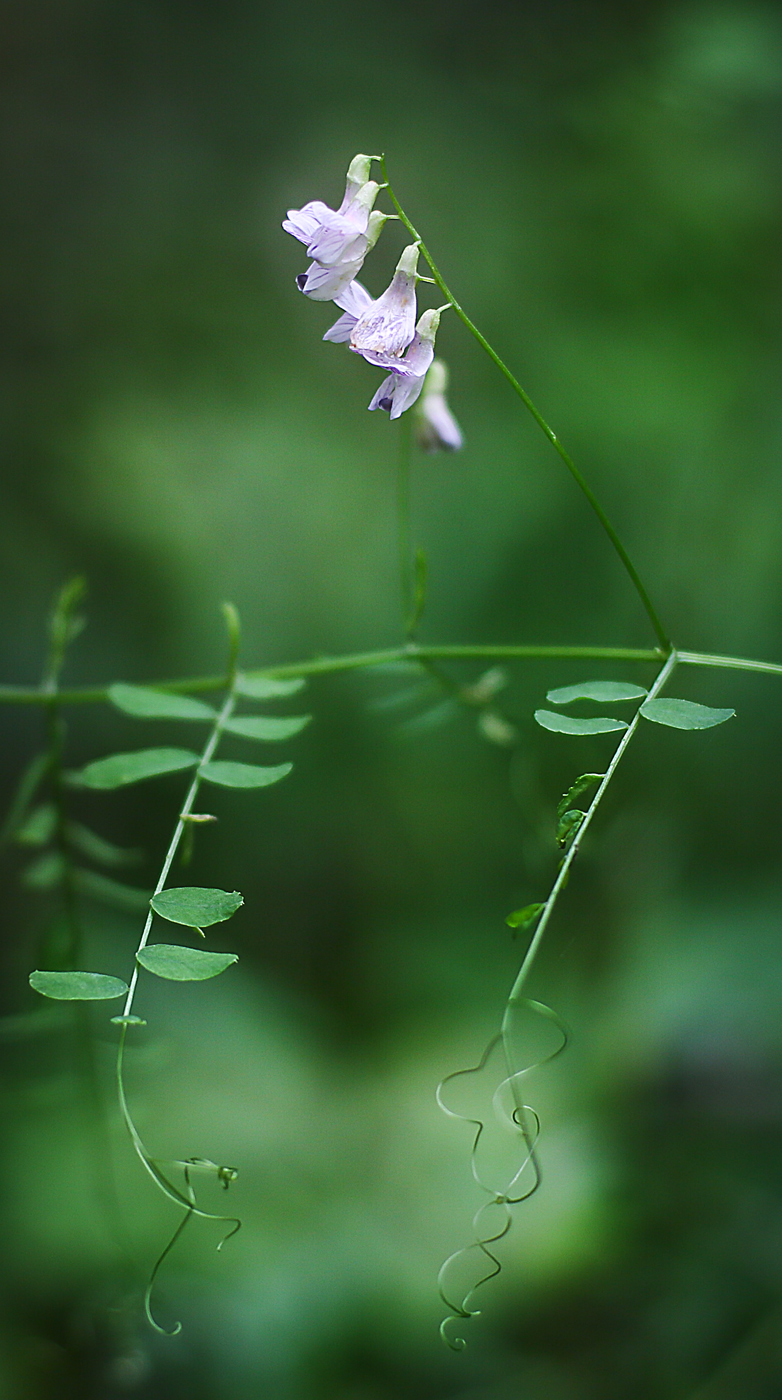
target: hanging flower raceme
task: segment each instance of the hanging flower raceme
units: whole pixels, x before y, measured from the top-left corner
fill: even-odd
[[[426,375],[422,391],[415,408],[414,417],[414,430],[417,443],[422,450],[431,453],[440,450],[457,451],[463,444],[462,433],[446,402],[445,393],[448,380],[448,369],[442,360],[435,358]]]
[[[424,312],[419,320],[414,337],[404,358],[399,361],[395,369],[379,387],[368,407],[370,411],[381,409],[389,412],[391,419],[395,419],[415,403],[422,391],[426,377],[433,360],[435,336],[439,325],[441,309]]]
[[[420,247],[418,241],[404,249],[388,289],[375,299],[356,278],[367,254],[374,246],[387,219],[397,217],[373,210],[381,185],[369,179],[372,157],[358,154],[349,166],[344,198],[338,210],[313,200],[298,210],[289,210],[282,227],[306,246],[311,263],[295,280],[300,291],[313,301],[333,301],[343,313],[322,337],[326,341],[348,344],[354,353],[389,372],[369,404],[370,410],[384,409],[394,420],[416,403],[416,437],[424,450],[455,449],[462,445],[461,433],[444,400],[446,368],[434,358],[434,343],[442,309],[425,311],[416,324],[416,288]]]

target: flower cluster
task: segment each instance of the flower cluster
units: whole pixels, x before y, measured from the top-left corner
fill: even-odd
[[[417,321],[416,288],[419,244],[410,244],[402,253],[390,285],[376,300],[356,278],[369,251],[373,248],[387,219],[397,217],[373,210],[381,186],[369,178],[373,157],[358,154],[349,165],[344,199],[336,211],[317,199],[289,213],[282,227],[306,246],[311,265],[295,279],[300,292],[314,301],[333,301],[342,313],[322,339],[347,344],[352,351],[388,374],[369,403],[369,410],[384,409],[393,420],[416,403],[416,435],[423,450],[456,449],[463,443],[460,431],[445,402],[446,369],[442,362],[434,359],[434,342],[443,308],[425,311]]]

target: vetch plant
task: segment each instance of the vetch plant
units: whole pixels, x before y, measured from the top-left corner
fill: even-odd
[[[398,647],[240,671],[239,624],[235,609],[225,607],[230,652],[224,674],[133,686],[122,683],[70,691],[59,685],[66,652],[79,630],[80,581],[67,585],[54,606],[45,674],[39,687],[0,686],[0,702],[42,707],[46,721],[46,746],[23,771],[4,835],[36,853],[22,875],[27,887],[58,892],[67,933],[58,948],[29,978],[34,991],[47,999],[72,1003],[87,1056],[90,1030],[82,1015],[86,1001],[122,1003],[118,1013],[106,1018],[117,1028],[116,1084],[119,1110],[136,1154],[148,1177],[180,1213],[174,1232],[151,1269],[145,1293],[146,1315],[157,1330],[164,1330],[152,1311],[152,1291],[161,1265],[193,1217],[222,1221],[226,1239],[239,1228],[238,1218],[202,1209],[194,1179],[208,1173],[227,1191],[238,1170],[194,1155],[162,1163],[140,1137],[124,1079],[125,1044],[145,1025],[134,1008],[140,978],[150,975],[169,983],[207,980],[233,968],[237,955],[204,945],[243,905],[239,892],[175,881],[174,862],[192,854],[194,834],[214,818],[196,807],[203,789],[261,790],[288,777],[292,763],[234,762],[216,756],[224,734],[259,743],[293,741],[309,717],[237,710],[295,695],[309,677],[405,662],[433,694],[439,715],[463,709],[474,713],[483,738],[510,749],[517,741],[518,728],[498,703],[508,665],[530,660],[601,661],[655,667],[650,686],[635,680],[578,680],[550,689],[533,717],[539,726],[577,744],[581,736],[608,736],[601,771],[586,771],[574,754],[571,783],[552,808],[552,853],[556,863],[550,887],[506,917],[514,936],[529,940],[493,1034],[478,1065],[446,1074],[436,1093],[444,1113],[472,1124],[471,1171],[487,1198],[474,1217],[472,1233],[440,1269],[440,1289],[447,1314],[440,1329],[450,1347],[463,1347],[462,1324],[476,1315],[475,1294],[501,1267],[497,1243],[509,1232],[516,1207],[540,1187],[538,1144],[541,1125],[524,1084],[533,1070],[561,1055],[569,1034],[555,1011],[526,995],[530,973],[579,851],[633,740],[665,744],[662,727],[697,732],[723,724],[735,715],[731,707],[712,708],[670,693],[672,681],[694,666],[782,675],[780,664],[685,650],[674,641],[603,505],[522,386],[452,294],[424,241],[388,182],[383,158],[357,155],[349,166],[344,196],[337,210],[316,199],[289,213],[282,227],[305,246],[310,263],[295,282],[310,301],[333,301],[342,314],[322,336],[384,374],[367,405],[399,420],[397,494],[401,635]],[[462,432],[446,401],[447,369],[434,350],[442,313],[449,307],[485,352],[537,424],[583,494],[636,593],[650,636],[637,648],[511,644],[422,645],[417,636],[429,585],[426,553],[411,542],[410,506],[413,441],[425,452],[454,451],[462,445]],[[69,806],[84,788],[112,794],[131,784],[178,772],[187,777],[154,890],[139,890],[89,866],[122,867],[134,859],[76,821]],[[96,757],[74,775],[66,770],[63,713],[68,705],[103,703],[140,722],[162,718],[183,727],[183,746],[132,749]],[[135,951],[129,949],[125,978],[84,966],[79,908],[85,897],[144,911]],[[390,218],[401,223],[408,237],[385,289],[376,297],[356,278]],[[512,1134],[518,1157],[502,1179],[484,1169],[482,1151],[488,1124],[496,1121]],[[460,1093],[472,1076],[489,1083],[481,1113],[465,1112]],[[450,661],[491,663],[466,685],[447,669]],[[440,306],[417,310],[419,284],[434,284]],[[392,204],[389,213],[374,208],[381,195]],[[379,161],[381,180],[370,180],[371,167]],[[187,736],[200,730],[206,737],[192,745]],[[549,1037],[538,1052],[539,1031]]]

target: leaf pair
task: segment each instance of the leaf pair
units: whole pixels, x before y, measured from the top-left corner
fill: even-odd
[[[227,920],[242,906],[243,899],[240,893],[200,887],[184,887],[161,890],[149,902],[153,910],[168,921],[199,929]],[[216,976],[238,960],[235,953],[215,953],[179,945],[153,944],[142,948],[137,955],[139,965],[163,979],[179,981],[201,981]],[[30,976],[30,985],[41,994],[57,1000],[107,1000],[127,995],[129,985],[120,978],[82,971],[35,971]]]
[[[710,707],[682,699],[655,698],[644,700],[640,707],[640,715],[649,721],[684,730],[700,730],[713,727],[724,722],[735,715],[735,710]],[[649,693],[642,687],[629,683],[606,681],[583,682],[549,691],[546,698],[553,704],[564,705],[583,699],[607,704],[643,698]],[[585,735],[619,731],[629,728],[626,721],[608,716],[576,718],[539,708],[534,716],[539,725],[553,732]]]

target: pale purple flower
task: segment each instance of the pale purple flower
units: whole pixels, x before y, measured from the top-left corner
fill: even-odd
[[[335,211],[321,201],[311,201],[299,210],[289,210],[287,218],[282,225],[283,229],[308,246],[317,236],[320,230],[330,227],[332,221],[340,219],[354,202],[363,186],[368,183],[372,157],[359,154],[352,160],[348,170],[345,194],[339,210]]]
[[[361,187],[356,196],[347,207],[344,213],[334,213],[327,222],[322,222],[307,247],[308,256],[323,265],[334,266],[342,262],[350,261],[367,252],[366,235],[372,209],[379,190],[378,182],[370,181]]]
[[[440,319],[441,310],[430,310],[423,313],[418,323],[414,337],[404,358],[399,360],[396,368],[382,383],[368,406],[370,411],[381,409],[389,412],[391,419],[395,419],[415,403],[421,393],[434,356],[434,342]]]
[[[415,333],[416,303],[415,287],[419,247],[417,243],[408,246],[401,256],[392,280],[386,291],[364,311],[357,321],[350,338],[350,348],[370,362],[388,369],[396,369],[403,351],[411,344]]]
[[[352,257],[327,266],[318,261],[312,262],[306,272],[298,275],[295,280],[299,289],[313,300],[322,301],[334,300],[339,304],[361,268],[367,254],[374,246],[389,216],[378,211],[370,214],[365,234],[358,235],[348,249]]]
[[[414,416],[414,430],[418,446],[427,453],[441,450],[458,450],[463,444],[462,433],[446,402],[445,393],[449,374],[443,360],[435,359],[428,370],[421,395],[417,403]]]

